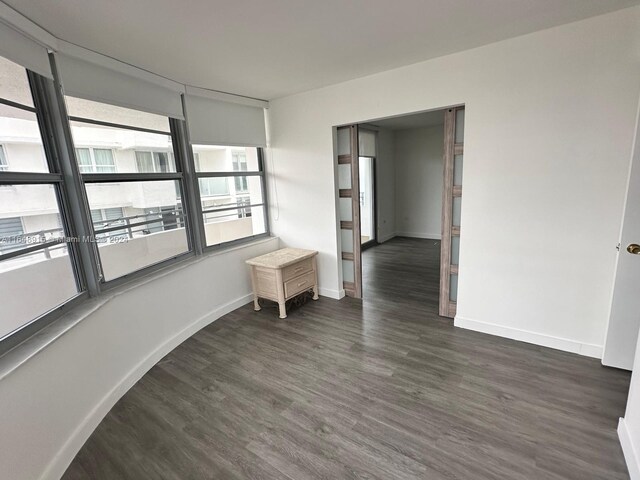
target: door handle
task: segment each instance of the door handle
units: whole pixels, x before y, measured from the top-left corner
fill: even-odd
[[[629,244],[627,248],[627,251],[632,254],[640,255],[640,245],[636,244]]]

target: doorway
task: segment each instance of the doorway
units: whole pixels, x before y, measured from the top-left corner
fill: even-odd
[[[363,287],[380,292],[387,273],[394,272],[395,280],[389,280],[389,288],[396,287],[402,278],[413,278],[406,295],[420,296],[427,291],[438,294],[438,314],[452,319],[456,311],[461,226],[464,117],[464,106],[381,119],[338,128],[338,178],[340,186],[339,210],[342,245],[342,264],[344,287],[347,295],[362,298]],[[417,253],[424,262],[403,258],[406,252]],[[439,252],[439,259],[429,262],[421,254]],[[394,266],[394,259],[403,264],[404,272]],[[375,256],[385,256],[392,262],[378,261]],[[426,285],[423,279],[430,279]]]
[[[360,221],[360,230],[361,248],[363,250],[376,244],[376,235],[375,200],[376,196],[375,189],[375,157],[359,157],[359,183]]]

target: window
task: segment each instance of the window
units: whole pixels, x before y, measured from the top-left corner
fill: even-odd
[[[168,152],[157,152],[135,151],[137,171],[141,173],[165,173],[175,171],[175,164],[172,153]]]
[[[68,100],[68,104],[88,118],[70,115],[72,136],[76,143],[87,145],[110,145],[109,149],[93,147],[76,149],[76,156],[85,184],[99,256],[102,281],[107,282],[184,254],[190,250],[181,198],[182,174],[176,169],[170,131],[150,131],[149,125],[164,125],[157,115],[76,99]],[[157,179],[153,174],[167,174],[169,178]],[[136,126],[136,117],[139,121],[140,128]]]
[[[113,153],[113,151],[109,149],[93,148],[75,148],[76,154],[78,162],[80,173],[116,173],[116,165]]]
[[[247,171],[247,164],[246,155],[244,152],[236,151],[232,151],[232,162],[234,171]],[[235,177],[235,184],[236,192],[248,192],[248,186],[246,177],[241,177],[237,176],[239,177]]]
[[[193,145],[195,164],[202,210],[206,246],[213,246],[266,233],[266,215],[264,195],[264,175],[261,149],[253,147],[237,147],[198,145]]]
[[[131,101],[130,89],[99,95],[100,82],[91,82],[80,67],[60,54],[52,60],[44,48],[38,75],[0,56],[0,354],[22,342],[78,301],[120,283],[135,273],[194,253],[201,254],[204,246],[213,246],[266,234],[267,226],[262,149],[226,146],[194,146],[195,178],[183,176],[188,126],[181,119],[183,102],[178,92],[161,88],[140,104]],[[56,71],[65,71],[65,91],[123,105],[134,105],[168,115],[158,115],[69,96],[59,103],[62,91]],[[264,144],[264,138],[240,116],[234,120],[234,131],[245,129],[254,135],[245,141],[241,134],[236,141],[248,144]],[[262,109],[257,107],[255,118],[263,118]],[[59,68],[50,68],[59,60]]]
[[[0,171],[7,171],[9,168],[4,149],[4,145],[0,145]]]
[[[46,157],[41,130],[47,127],[40,124],[31,91],[31,87],[26,69],[1,57],[0,59],[0,186],[0,196],[0,338],[7,336],[31,323],[49,311],[63,304],[77,295],[79,290],[74,264],[75,255],[73,246],[67,243],[67,235],[59,220],[62,207],[58,200],[63,196],[64,185],[58,167]],[[6,156],[11,153],[11,165]],[[40,78],[33,74],[33,79]]]

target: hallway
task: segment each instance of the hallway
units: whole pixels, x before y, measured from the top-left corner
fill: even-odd
[[[324,298],[293,309],[286,320],[278,320],[275,307],[256,312],[248,304],[201,330],[160,361],[115,405],[83,447],[63,478],[70,479],[314,479],[527,479],[628,479],[615,428],[625,406],[630,374],[602,367],[597,360],[452,327],[452,321],[437,316],[437,242],[398,238],[364,252],[365,298],[363,302],[348,298],[338,301]]]

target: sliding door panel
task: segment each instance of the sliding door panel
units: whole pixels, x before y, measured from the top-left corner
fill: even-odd
[[[343,278],[343,287],[347,296],[361,299],[362,293],[361,248],[360,216],[358,142],[358,125],[337,128],[338,158],[337,168],[339,196],[338,201],[338,210],[340,223],[341,245],[341,262]]]
[[[464,130],[465,112],[464,107],[456,107],[448,110],[445,114],[444,163],[444,170],[442,222],[441,259],[439,315],[452,318],[456,315],[457,304],[460,238],[461,228],[463,166],[464,154]]]

